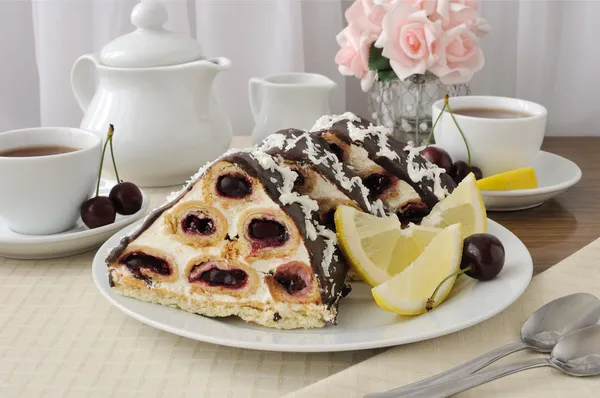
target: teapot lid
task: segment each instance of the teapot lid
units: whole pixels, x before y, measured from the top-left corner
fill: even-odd
[[[133,8],[131,15],[131,23],[138,28],[131,33],[118,37],[103,47],[100,54],[102,63],[107,66],[129,68],[152,67],[176,65],[203,59],[199,43],[193,38],[166,30],[162,26],[168,20],[167,10],[163,4],[154,0],[143,0]]]

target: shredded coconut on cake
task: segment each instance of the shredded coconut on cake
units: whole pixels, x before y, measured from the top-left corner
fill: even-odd
[[[448,191],[441,186],[441,180],[440,175],[446,171],[433,164],[428,162],[427,167],[423,167],[414,162],[415,156],[420,156],[420,150],[407,144],[403,149],[408,152],[407,161],[407,170],[409,176],[413,182],[419,182],[426,178],[434,182],[433,192],[436,196],[440,200],[446,197]]]
[[[333,171],[335,180],[345,189],[349,191],[356,187],[359,189],[368,210],[375,215],[384,215],[383,207],[373,206],[369,198],[369,191],[364,185],[361,178],[357,176],[350,178],[346,175],[343,169],[343,165],[338,159],[336,155],[331,152],[323,150],[320,145],[314,142],[312,134],[305,132],[294,137],[287,138],[282,134],[274,134],[268,137],[261,145],[258,149],[262,151],[267,151],[274,148],[278,148],[282,150],[288,151],[296,147],[297,143],[304,139],[306,144],[306,148],[303,152],[313,164],[318,165],[322,164]],[[320,149],[321,153],[317,150]]]
[[[360,118],[351,112],[345,112],[344,114],[338,115],[324,115],[318,119],[310,130],[310,131],[315,132],[315,131],[331,129],[333,125],[338,122],[347,120],[360,122]]]

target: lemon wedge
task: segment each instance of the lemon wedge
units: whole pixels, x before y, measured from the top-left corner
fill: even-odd
[[[407,228],[401,230],[401,224],[396,216],[380,217],[361,212],[352,207],[340,206],[336,210],[334,218],[340,246],[345,256],[352,268],[361,278],[372,286],[376,286],[387,281],[394,275],[402,271],[420,255],[429,243],[441,230],[437,228],[423,227],[412,224]]]
[[[386,282],[373,288],[371,292],[378,305],[385,310],[404,315],[418,315],[426,312],[428,301],[438,285],[447,277],[459,270],[462,253],[462,237],[460,224],[454,224],[444,229],[435,236],[419,257],[401,272]],[[456,274],[442,284],[433,298],[432,308],[436,307],[445,300],[452,289],[456,279]]]
[[[485,207],[474,174],[470,173],[454,190],[453,192],[434,206],[429,215],[423,218],[420,225],[439,228],[444,228],[450,225],[461,223],[463,236],[464,238],[476,233],[483,233],[487,232],[487,216]]]
[[[506,172],[490,176],[477,181],[477,185],[480,190],[492,190],[496,191],[515,190],[533,189],[538,187],[537,177],[534,168],[528,167],[513,170]]]

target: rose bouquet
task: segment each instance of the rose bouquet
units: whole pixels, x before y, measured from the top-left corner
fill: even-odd
[[[438,77],[443,84],[450,85],[465,83],[484,66],[484,56],[479,44],[479,38],[485,35],[490,29],[489,23],[479,15],[477,0],[357,0],[346,10],[345,17],[348,24],[336,37],[341,48],[334,58],[341,74],[360,78],[363,91],[368,91],[375,80],[386,81],[397,79],[404,80],[415,75],[422,75],[428,72]]]

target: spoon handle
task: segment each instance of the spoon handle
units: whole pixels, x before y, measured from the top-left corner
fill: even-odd
[[[511,374],[530,369],[547,366],[555,367],[548,358],[537,358],[519,363],[506,365],[495,369],[482,371],[460,379],[444,383],[439,383],[402,395],[403,398],[444,398]]]
[[[365,398],[390,398],[402,396],[407,393],[417,390],[422,387],[455,380],[462,377],[467,376],[512,353],[525,349],[529,347],[525,342],[517,341],[500,347],[460,365],[459,365],[444,372],[430,377],[423,380],[384,392],[370,394],[365,396]]]

